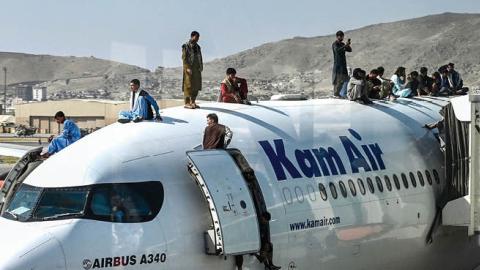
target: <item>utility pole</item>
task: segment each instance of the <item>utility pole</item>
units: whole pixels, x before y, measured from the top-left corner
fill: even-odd
[[[3,114],[6,114],[6,107],[7,91],[7,67],[3,67],[4,75],[4,92],[3,109]]]

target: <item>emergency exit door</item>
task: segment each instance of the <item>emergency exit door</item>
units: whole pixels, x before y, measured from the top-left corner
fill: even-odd
[[[217,254],[232,255],[256,253],[260,250],[260,237],[259,226],[255,206],[247,185],[240,170],[232,157],[224,150],[202,150],[200,151],[189,151],[187,154],[189,161],[188,167],[191,174],[199,186],[209,206],[213,224],[214,243]]]

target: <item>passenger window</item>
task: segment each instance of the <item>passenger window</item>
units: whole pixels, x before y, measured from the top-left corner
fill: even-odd
[[[316,201],[316,193],[313,186],[309,184],[308,186],[307,184],[307,192],[308,196],[311,201]]]
[[[340,190],[343,197],[346,198],[347,196],[347,192],[345,184],[344,185],[343,181],[340,181],[339,184]]]
[[[425,174],[428,182],[431,186],[432,184],[432,178],[429,171],[427,170],[425,170]]]
[[[402,181],[406,190],[407,189],[409,188],[408,180],[405,174],[403,172],[401,175]]]
[[[358,178],[357,181],[359,188],[360,193],[363,195],[367,194],[366,193],[365,187],[363,182],[362,179]]]
[[[438,172],[434,169],[433,168],[433,173],[435,181],[437,184],[440,184],[440,178]]]
[[[414,173],[410,172],[409,175],[411,182],[412,186],[415,188],[417,185]]]
[[[385,174],[384,178],[386,186],[388,190],[388,191],[392,191],[392,185],[390,180],[388,176],[386,175]]]
[[[401,188],[400,183],[398,178],[395,173],[393,176],[394,183],[397,190],[401,190],[399,189]]]
[[[332,182],[330,182],[329,185],[332,197],[335,199],[337,199],[338,195],[337,193],[335,184]]]
[[[294,190],[297,200],[299,203],[303,203],[304,201],[304,194],[302,189],[298,186],[296,186]]]
[[[348,183],[352,196],[356,196],[356,188],[354,183],[353,180],[350,179],[348,182]]]
[[[380,192],[383,192],[383,185],[380,177],[377,176],[375,177],[378,189]]]
[[[371,193],[373,194],[375,192],[373,183],[371,179],[372,178],[367,177],[367,184]]]
[[[321,197],[324,201],[326,201],[328,197],[327,194],[325,187],[322,183],[319,183],[319,189]]]
[[[423,186],[425,185],[425,184],[423,176],[421,172],[419,170],[417,173],[418,179],[422,187]]]
[[[286,187],[284,187],[283,190],[283,195],[286,203],[288,204],[292,204],[293,202],[293,197],[290,189]]]

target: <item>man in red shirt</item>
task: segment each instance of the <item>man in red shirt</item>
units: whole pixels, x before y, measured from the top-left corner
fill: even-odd
[[[227,103],[235,103],[250,104],[247,98],[248,89],[247,82],[244,78],[236,77],[236,70],[233,68],[228,68],[226,72],[226,78],[222,82],[220,87],[221,91],[219,101]]]

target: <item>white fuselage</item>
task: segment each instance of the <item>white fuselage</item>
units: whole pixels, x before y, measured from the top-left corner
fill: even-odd
[[[82,139],[45,161],[27,177],[23,183],[38,187],[73,187],[107,183],[125,183],[149,181],[161,181],[164,191],[164,199],[160,212],[152,221],[137,223],[116,223],[86,219],[71,219],[35,222],[23,222],[0,218],[0,229],[5,236],[0,241],[0,269],[112,269],[235,269],[233,257],[205,255],[203,234],[211,224],[210,213],[199,189],[187,170],[186,152],[201,144],[207,113],[217,113],[221,123],[230,127],[234,134],[230,147],[239,149],[254,170],[271,216],[270,229],[275,264],[288,269],[472,269],[480,263],[478,242],[468,239],[465,228],[439,226],[434,230],[432,243],[427,243],[427,235],[434,222],[437,209],[436,203],[445,188],[443,157],[433,131],[423,128],[424,124],[440,121],[439,111],[446,100],[430,98],[418,99],[400,99],[396,102],[378,102],[368,107],[349,101],[327,99],[321,100],[264,102],[250,106],[234,104],[209,103],[196,110],[177,108],[163,110],[163,123],[149,122],[110,125]],[[243,269],[265,269],[254,256],[244,255]],[[316,155],[325,152],[339,154],[332,164],[327,160],[322,164]],[[364,185],[365,195],[359,185],[359,178]],[[386,182],[386,176],[391,181],[391,191]],[[340,182],[344,184],[346,193],[344,197]],[[212,171],[223,164],[212,164]],[[370,188],[367,178],[372,180],[373,192]],[[332,184],[338,197],[333,197]],[[376,178],[380,178],[382,192]],[[414,187],[410,174],[414,175]]]

